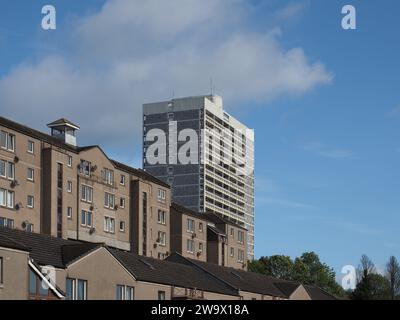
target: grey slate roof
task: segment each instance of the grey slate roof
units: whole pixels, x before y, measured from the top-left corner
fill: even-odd
[[[259,274],[247,271],[233,269],[233,268],[218,266],[220,265],[185,258],[178,254],[174,253],[166,259],[172,261],[188,265],[191,265],[208,273],[216,279],[220,279],[231,286],[238,290],[257,293],[267,295],[278,297],[286,297],[274,284],[274,282],[272,278]]]
[[[125,268],[129,270],[138,280],[186,288],[205,290],[206,291],[225,294],[234,296],[238,296],[238,292],[234,288],[220,280],[215,279],[205,272],[201,270],[198,270],[190,266],[165,260],[160,260],[152,258],[146,257],[115,249],[108,248],[111,253],[123,264]]]
[[[337,298],[332,295],[324,290],[316,286],[307,285],[303,285],[310,296],[312,300],[337,300]]]
[[[29,249],[31,258],[35,260],[35,262],[41,265],[50,265],[59,268],[64,268],[65,265],[63,260],[62,251],[62,247],[65,245],[77,245],[76,241],[61,239],[46,235],[27,232],[25,231],[0,227],[0,236],[6,237],[19,245]]]

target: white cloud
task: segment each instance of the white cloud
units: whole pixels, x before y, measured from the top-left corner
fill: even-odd
[[[348,150],[344,149],[331,148],[319,142],[310,142],[305,144],[301,145],[301,149],[314,153],[316,155],[323,157],[335,159],[343,159],[352,158],[355,156],[353,151]]]
[[[66,46],[64,53],[45,57],[37,62],[26,62],[14,68],[0,80],[0,103],[4,115],[42,129],[45,122],[64,116],[81,125],[84,142],[93,143],[125,145],[141,134],[141,105],[146,102],[171,98],[172,92],[179,96],[208,93],[209,89],[209,78],[213,78],[218,93],[224,96],[227,105],[233,107],[244,101],[269,101],[281,95],[303,94],[319,85],[329,83],[333,77],[319,61],[309,61],[302,48],[284,49],[279,44],[279,34],[274,30],[264,33],[252,31],[248,21],[252,19],[248,3],[243,0],[171,0],[167,1],[147,0],[109,0],[98,13],[80,19],[67,37],[58,40],[75,44]],[[57,52],[64,52],[61,46]]]
[[[302,1],[296,0],[296,2],[291,2],[285,6],[276,13],[276,17],[281,20],[286,20],[291,19],[297,16],[303,12],[309,4],[309,1]]]

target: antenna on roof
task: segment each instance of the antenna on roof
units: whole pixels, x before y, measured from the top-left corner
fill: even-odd
[[[214,92],[214,88],[213,79],[211,76],[210,81],[210,86],[211,96],[213,96]]]

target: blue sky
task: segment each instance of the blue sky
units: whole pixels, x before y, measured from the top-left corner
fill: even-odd
[[[339,273],[342,266],[356,263],[364,252],[381,268],[391,254],[400,258],[400,172],[398,165],[400,158],[400,54],[399,29],[400,2],[394,0],[346,1],[301,0],[297,1],[260,0],[251,2],[239,0],[188,1],[182,6],[179,0],[170,1],[168,5],[153,0],[144,5],[137,1],[114,0],[58,1],[17,1],[3,1],[0,16],[0,96],[1,114],[45,131],[44,124],[62,115],[82,125],[79,140],[81,144],[100,144],[117,159],[136,165],[140,164],[140,121],[142,103],[171,98],[173,90],[176,96],[208,93],[210,76],[214,78],[217,93],[224,97],[226,109],[256,131],[256,255],[284,254],[294,256],[313,249]],[[43,31],[40,27],[42,6],[49,3],[55,5],[57,12],[57,31]],[[357,8],[357,31],[346,31],[341,28],[341,7],[350,3]]]

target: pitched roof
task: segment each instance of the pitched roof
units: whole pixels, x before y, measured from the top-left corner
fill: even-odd
[[[67,125],[76,129],[78,130],[81,128],[77,125],[76,125],[70,121],[64,118],[61,118],[48,124],[46,125],[49,127],[53,127]]]
[[[145,180],[147,180],[160,185],[166,188],[170,189],[171,187],[170,185],[163,181],[157,178],[145,171],[141,169],[137,169],[129,166],[125,164],[119,162],[115,160],[111,160],[117,168],[137,176]]]
[[[207,273],[201,270],[196,270],[191,266],[165,260],[161,260],[137,255],[129,252],[108,248],[111,253],[120,261],[126,269],[132,273],[137,280],[186,288],[197,289],[212,292],[225,294],[234,296],[238,296],[237,290],[220,280],[216,280]]]
[[[290,281],[286,281],[274,279],[274,283],[277,288],[284,293],[285,296],[289,298],[298,288],[301,284],[296,282]]]
[[[48,235],[33,233],[15,229],[11,229],[3,227],[0,227],[0,235],[9,239],[18,244],[22,247],[29,248],[31,258],[41,265],[50,265],[59,268],[64,268],[65,266],[62,253],[62,247],[66,245],[73,245],[78,243],[72,240],[66,240],[53,237]]]
[[[308,285],[303,285],[310,296],[312,300],[337,300],[337,298],[332,295],[324,290],[316,286]]]
[[[217,214],[210,212],[205,212],[204,215],[209,221],[214,223],[217,224],[225,224],[232,225],[236,227],[240,228],[244,230],[248,230],[243,226],[241,225],[236,222],[232,221]]]
[[[15,131],[29,136],[33,138],[37,139],[66,150],[76,153],[98,147],[105,155],[108,159],[108,157],[105,153],[100,146],[96,145],[86,146],[80,147],[71,145],[64,142],[50,135],[13,121],[3,117],[0,117],[0,125]],[[115,167],[133,174],[146,180],[151,181],[162,186],[166,188],[170,188],[170,185],[159,179],[155,177],[141,169],[137,169],[133,168],[114,160],[109,159],[115,166]],[[61,124],[65,122],[77,127],[78,127],[71,122],[63,118],[49,124],[51,126]]]
[[[0,125],[15,131],[43,141],[55,146],[77,153],[78,152],[78,148],[74,146],[68,144],[52,136],[24,125],[15,122],[3,117],[0,117]]]
[[[30,248],[9,238],[3,234],[0,234],[0,247],[8,248],[13,249],[29,252],[30,250]]]
[[[167,260],[188,265],[191,265],[210,274],[216,279],[222,280],[222,281],[238,290],[279,297],[287,297],[275,286],[272,278],[259,274],[248,271],[239,270],[233,269],[235,268],[223,267],[212,263],[204,262],[186,258],[176,253],[175,253],[167,258]]]
[[[207,219],[202,213],[194,211],[179,204],[175,202],[171,202],[171,207],[174,209],[179,213],[188,215],[200,219],[207,220]]]

